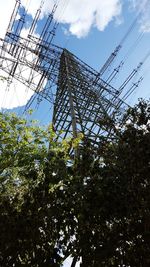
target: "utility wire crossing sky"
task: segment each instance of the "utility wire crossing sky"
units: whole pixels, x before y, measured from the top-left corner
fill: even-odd
[[[105,32],[113,22],[114,27],[121,27],[125,22],[124,18],[125,8],[125,2],[128,7],[128,11],[133,12],[134,16],[139,15],[137,23],[139,32],[144,33],[148,33],[150,30],[150,0],[128,0],[124,1],[120,0],[104,0],[106,1],[98,0],[55,0],[57,1],[51,0],[22,0],[21,3],[26,9],[29,16],[33,18],[38,8],[42,5],[40,17],[41,24],[44,18],[50,13],[55,3],[58,6],[54,15],[55,20],[64,25],[61,29],[63,29],[64,36],[74,36],[79,40],[79,44],[82,38],[87,38],[94,29]],[[0,103],[0,107],[7,108],[12,108],[18,106],[24,105],[29,100],[33,93],[32,91],[19,83],[16,82],[10,85],[9,94],[6,95],[6,91],[5,80],[1,81],[0,102],[2,98],[2,103]],[[9,21],[11,14],[15,4],[15,0],[6,0],[1,4],[0,15],[0,37],[4,37]],[[22,31],[22,36],[26,36],[27,32],[31,25],[31,18],[26,24]],[[38,36],[38,28],[36,28],[36,33]],[[112,48],[113,51],[113,45]]]

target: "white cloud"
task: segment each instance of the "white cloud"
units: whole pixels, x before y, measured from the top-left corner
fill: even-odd
[[[9,90],[10,91],[6,90],[6,88],[8,89],[6,80],[1,80],[0,78],[0,109],[3,108],[12,108],[17,106],[21,106],[25,104],[27,104],[26,103],[33,93],[33,91],[29,90],[27,94],[26,92],[26,87],[21,84],[15,81],[10,85]],[[15,4],[15,0],[6,0],[1,3],[0,14],[0,38],[4,38],[12,12]],[[0,76],[8,78],[7,77],[7,75],[0,70]]]
[[[14,7],[15,1],[13,0],[4,0],[3,2],[2,0],[0,11],[0,36],[1,38],[4,37],[8,24],[9,20],[11,16],[12,11]]]
[[[104,0],[106,1],[100,0],[60,0],[57,10],[55,14],[55,19],[60,22],[68,24],[70,33],[78,37],[82,37],[86,36],[89,32],[92,26],[97,27],[102,32],[112,19],[117,19],[121,14],[122,0]],[[53,0],[45,0],[45,2],[42,10],[41,17],[47,14],[51,10],[53,6],[57,1]],[[40,4],[41,0],[31,0],[28,11],[33,17],[37,8]],[[24,5],[27,2],[24,0],[21,1]]]
[[[140,30],[143,32],[150,32],[150,0],[129,0],[131,3],[132,7],[136,12],[140,12],[139,25],[140,23]]]
[[[92,27],[96,27],[98,30],[103,31],[109,24],[112,20],[119,24],[122,14],[123,0],[45,0],[43,8],[41,14],[41,18],[48,14],[52,9],[54,3],[59,2],[57,10],[55,14],[55,19],[61,23],[68,25],[68,29],[65,30],[67,33],[75,35],[79,38],[87,36],[90,31]],[[128,0],[128,3],[131,3],[134,11],[138,12],[142,9],[142,14],[140,18],[140,29],[145,32],[150,30],[150,0]],[[10,17],[16,1],[14,0],[5,0],[1,2],[0,15],[0,37],[3,38],[7,28]],[[26,7],[29,14],[34,17],[36,10],[40,7],[41,0],[21,0],[21,3]],[[22,97],[19,104],[17,99],[13,100],[11,105],[7,103],[10,103],[9,98],[6,105],[6,102],[4,107],[11,107],[22,105],[26,104],[27,99]],[[21,92],[25,91],[25,87],[20,82],[19,87],[17,84],[15,90],[19,98]],[[27,29],[23,29],[22,36],[26,36],[27,32]],[[4,93],[2,89],[0,89],[0,99],[3,97]],[[0,81],[0,88],[4,87],[4,83]],[[27,95],[32,95],[33,93],[30,89],[30,93]]]
[[[21,83],[13,79],[13,80],[8,87],[8,75],[0,69],[0,109],[3,108],[8,108],[10,109],[16,107],[25,105],[34,93],[34,91],[29,88]],[[0,13],[0,38],[4,38],[13,9],[15,5],[16,0],[5,0],[1,6]],[[31,69],[26,67],[21,67],[24,79],[28,80],[29,76],[31,73]],[[26,55],[26,60],[32,62],[37,59],[35,55],[28,54],[28,58]],[[5,56],[11,60],[14,58],[7,53],[2,52],[2,55],[0,51],[0,58],[4,56],[5,58]],[[24,28],[21,33],[22,37],[26,38],[28,33],[28,29]],[[7,64],[5,60],[0,60],[0,64],[2,64],[3,68],[7,68]],[[34,78],[34,82],[35,81],[37,85],[40,78],[40,75],[38,75],[38,77]],[[32,71],[32,75],[37,77],[36,72]],[[15,72],[19,73],[19,67],[17,67]],[[30,1],[24,1],[25,5]],[[9,70],[11,65],[11,61],[10,60],[9,68]],[[19,19],[19,15],[17,15],[17,19]],[[2,45],[2,43],[0,40],[0,45]]]
[[[57,10],[55,14],[55,19],[62,23],[67,23],[69,26],[69,32],[77,36],[78,37],[82,37],[87,35],[93,25],[100,30],[104,30],[105,28],[112,19],[116,18],[120,15],[121,11],[121,5],[120,0],[107,0],[103,1],[99,0],[93,0],[91,5],[91,0],[60,0]],[[0,107],[7,108],[12,108],[16,106],[20,106],[25,104],[29,99],[33,93],[29,88],[28,93],[26,95],[26,87],[19,83],[14,82],[10,85],[9,92],[5,91],[6,86],[6,82],[0,81],[0,98],[1,100]],[[6,0],[1,4],[0,15],[0,37],[4,37],[12,11],[15,5],[16,0]],[[41,0],[22,0],[21,2],[26,8],[29,14],[34,17],[36,10],[40,7]],[[41,14],[41,18],[46,15],[51,11],[53,6],[57,1],[55,0],[45,0],[43,8]],[[24,38],[27,34],[27,30],[23,28],[22,35]],[[27,78],[29,71],[26,71],[25,77]],[[1,71],[0,75],[5,76]]]
[[[41,74],[39,74],[33,69],[29,67],[31,66],[25,66],[20,64],[16,65],[13,65],[15,62],[15,57],[11,56],[9,53],[3,51],[0,56],[0,66],[2,66],[2,68],[0,71],[0,109],[3,108],[8,108],[10,109],[16,107],[25,105],[34,93],[41,78]],[[28,53],[24,53],[24,61],[27,61],[29,65],[31,65],[38,60],[37,55],[29,52]],[[21,78],[18,79],[22,81],[23,82],[16,81],[15,78],[11,81],[11,76],[8,76],[2,69],[6,69],[10,72],[14,66],[15,66],[15,75]],[[22,35],[24,38],[27,34],[27,31],[23,30]],[[34,90],[31,90],[29,85],[28,87],[28,80],[31,85],[31,88]],[[8,51],[11,47],[8,43],[7,45]],[[3,59],[3,57],[7,58],[7,60]],[[1,46],[1,41],[0,44]],[[11,62],[13,61],[14,63]]]
[[[55,14],[55,19],[61,23],[68,24],[70,34],[76,35],[78,38],[83,37],[88,34],[92,27],[96,27],[98,30],[103,31],[107,27],[109,23],[113,20],[117,23],[121,23],[122,8],[124,1],[122,0],[45,0],[43,8],[41,14],[41,18],[52,10],[54,3],[59,2],[57,10]],[[137,14],[141,10],[140,23],[140,30],[146,32],[150,31],[150,0],[128,0],[128,3],[131,3],[132,7]],[[28,11],[33,17],[37,9],[40,6],[41,0],[21,0],[24,5],[29,1],[30,3]]]
[[[9,88],[8,85],[6,81],[0,81],[0,109],[2,108],[11,109],[15,107],[17,107],[25,105],[29,99],[30,99],[33,94],[33,91],[27,89],[25,86],[14,80],[13,81],[10,86]],[[3,76],[4,78],[5,76],[5,74],[1,73]]]

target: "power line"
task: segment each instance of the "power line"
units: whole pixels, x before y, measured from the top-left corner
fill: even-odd
[[[138,19],[141,13],[139,13],[134,20],[125,34],[121,40],[119,44],[111,54],[102,67],[99,72],[94,82],[96,83],[99,79],[100,77],[104,75],[104,74],[108,69],[111,65],[116,57],[120,51],[123,45],[135,27]]]

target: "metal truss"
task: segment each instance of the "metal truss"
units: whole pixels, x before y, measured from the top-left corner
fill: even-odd
[[[100,136],[110,134],[110,127],[103,127],[101,122],[107,119],[113,119],[117,114],[121,114],[128,106],[123,100],[121,96],[122,92],[137,72],[142,63],[135,69],[131,73],[118,90],[111,86],[111,82],[118,73],[121,65],[112,72],[107,80],[103,80],[103,75],[116,56],[121,46],[118,46],[105,63],[100,72],[96,71],[67,50],[53,44],[53,39],[57,27],[57,23],[53,23],[53,17],[56,7],[56,5],[49,15],[41,33],[39,37],[34,34],[34,30],[40,14],[41,6],[37,11],[30,28],[27,37],[23,38],[21,34],[25,19],[25,12],[24,10],[19,20],[15,20],[20,9],[20,1],[16,0],[16,4],[4,39],[0,39],[0,69],[8,74],[8,81],[12,81],[16,79],[32,90],[37,93],[40,101],[44,98],[51,103],[54,103],[53,120],[53,126],[58,138],[65,138],[69,136],[74,138],[78,136],[78,133],[82,133],[86,137],[90,139],[94,144],[98,144]],[[139,85],[140,79],[137,83],[133,83],[129,90],[125,94],[125,98]]]
[[[65,138],[69,136],[74,138],[78,136],[78,133],[82,133],[85,137],[91,140],[94,144],[98,144],[100,136],[108,134],[108,130],[106,127],[102,127],[102,121],[107,120],[113,119],[117,114],[122,113],[124,109],[126,109],[128,105],[124,102],[118,97],[119,92],[114,88],[101,79],[98,80],[97,83],[94,82],[96,78],[98,73],[80,60],[68,51],[64,50],[61,55],[57,91],[55,101],[53,117],[53,122],[54,128],[58,136]]]
[[[13,34],[9,34],[4,40],[0,39],[0,63],[1,69],[9,75],[9,78],[14,78],[22,83],[35,92],[41,94],[41,90],[42,92],[41,97],[49,101],[52,101],[52,98],[50,88],[55,85],[56,85],[59,68],[59,60],[61,53],[62,49],[56,46],[51,45],[44,43],[44,44],[37,38],[20,38],[16,41],[14,41],[15,36]]]

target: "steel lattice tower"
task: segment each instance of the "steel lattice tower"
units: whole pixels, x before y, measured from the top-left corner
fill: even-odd
[[[90,139],[95,143],[97,143],[100,136],[105,133],[108,129],[102,129],[99,123],[105,119],[113,118],[121,109],[128,107],[118,96],[119,92],[101,79],[99,79],[95,84],[95,80],[98,74],[94,70],[87,65],[81,61],[67,50],[63,50],[60,60],[60,64],[58,80],[57,92],[55,101],[53,117],[53,122],[55,129],[57,133],[61,132],[61,137],[62,135],[64,139],[69,133],[69,136],[77,137],[78,133],[83,133],[83,135]]]
[[[124,89],[132,79],[142,64],[141,62],[137,68],[133,70],[119,89],[116,89],[111,86],[111,82],[118,72],[121,65],[114,69],[107,80],[102,79],[104,73],[110,65],[121,48],[121,44],[115,49],[99,72],[96,71],[67,50],[53,44],[53,38],[57,27],[57,23],[52,21],[56,6],[49,15],[39,37],[35,36],[34,31],[35,27],[40,15],[41,7],[38,9],[26,38],[21,37],[21,33],[25,20],[25,10],[23,10],[19,20],[16,20],[17,15],[20,11],[21,5],[20,1],[16,0],[16,4],[12,14],[6,34],[4,39],[0,39],[0,67],[4,72],[8,74],[8,81],[11,82],[15,79],[19,81],[37,93],[39,101],[44,98],[51,103],[54,101],[53,122],[54,129],[58,137],[63,138],[70,136],[74,138],[80,133],[91,140],[95,144],[97,144],[101,135],[107,135],[108,129],[102,128],[100,122],[106,119],[113,119],[115,115],[121,113],[128,107],[121,95]],[[125,94],[126,98],[138,85],[142,79],[142,78],[133,84]],[[27,105],[27,108],[32,101],[32,98]]]

